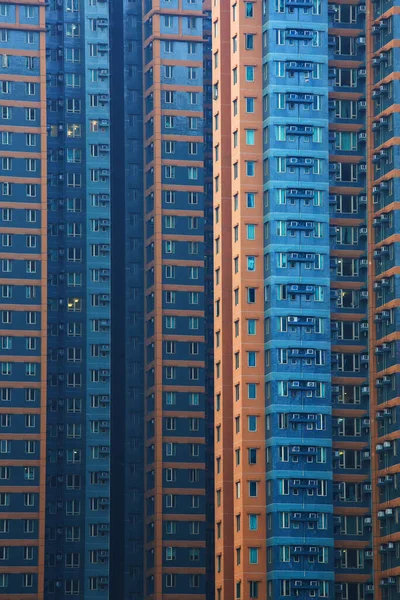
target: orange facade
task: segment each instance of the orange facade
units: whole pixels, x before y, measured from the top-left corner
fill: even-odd
[[[9,599],[12,588],[26,587],[18,596],[22,600],[33,598],[39,600],[44,598],[45,524],[46,448],[47,360],[47,176],[46,81],[45,3],[36,0],[16,1],[4,0],[5,12],[15,17],[4,20],[0,17],[2,31],[6,31],[5,40],[17,31],[23,41],[28,31],[39,35],[39,42],[36,50],[19,49],[16,44],[4,45],[1,50],[12,62],[13,57],[30,57],[39,64],[39,74],[34,76],[21,74],[9,75],[4,69],[0,75],[0,81],[11,81],[16,85],[29,82],[39,86],[39,100],[21,99],[16,93],[0,99],[0,107],[8,107],[16,109],[36,109],[40,119],[34,124],[19,124],[10,126],[3,120],[0,124],[0,132],[10,132],[14,135],[31,133],[39,136],[38,151],[33,153],[2,146],[1,157],[13,157],[16,161],[30,157],[36,159],[39,166],[38,176],[34,178],[8,176],[4,171],[0,173],[0,185],[6,182],[14,185],[34,183],[39,190],[35,201],[16,201],[2,194],[0,210],[11,209],[13,217],[10,223],[1,222],[0,234],[17,237],[29,233],[39,239],[40,254],[13,251],[2,254],[2,259],[10,259],[16,266],[29,259],[37,262],[40,277],[6,277],[3,270],[0,279],[0,287],[11,286],[13,297],[25,297],[24,288],[33,286],[36,299],[34,303],[6,303],[3,292],[2,309],[17,315],[15,323],[20,322],[17,313],[35,311],[40,328],[34,331],[25,325],[10,327],[3,326],[0,335],[16,340],[30,337],[37,338],[35,346],[41,349],[34,357],[28,351],[13,357],[12,351],[2,355],[1,364],[6,360],[13,365],[35,363],[37,379],[31,382],[12,378],[0,377],[0,389],[5,393],[9,390],[10,402],[0,402],[0,417],[14,419],[18,415],[26,419],[29,415],[41,425],[35,432],[12,426],[9,433],[2,428],[0,439],[12,444],[9,458],[0,453],[0,467],[7,467],[11,475],[20,469],[35,469],[35,485],[6,485],[2,480],[1,493],[10,494],[10,506],[17,494],[25,495],[32,492],[36,495],[34,512],[24,509],[13,512],[2,511],[1,518],[8,522],[6,526],[11,533],[18,520],[28,520],[34,529],[35,536],[28,535],[16,537],[4,535],[0,541],[0,547],[20,548],[21,557],[16,566],[4,566],[1,571],[7,578],[9,593],[3,593],[0,587],[0,598]],[[34,458],[14,453],[13,439],[15,444],[22,441],[31,441],[39,446]],[[24,214],[30,210],[37,214],[35,229],[26,225]],[[39,11],[35,25],[26,20],[26,6]],[[35,560],[29,563],[21,560],[24,549],[29,555],[29,547],[34,547]],[[34,578],[33,585],[29,588],[24,578],[31,573]],[[33,402],[26,403],[29,395]]]
[[[253,3],[254,19],[246,19],[245,3],[230,4],[218,1],[213,7],[214,161],[214,228],[215,248],[214,255],[215,313],[215,409],[216,575],[217,600],[247,597],[250,582],[257,582],[260,598],[266,594],[266,530],[264,360],[263,233],[262,101],[259,83],[245,81],[246,54],[244,33],[255,34],[255,46],[250,63],[261,72],[262,68],[262,26],[261,3]],[[255,98],[255,111],[250,114],[246,112],[246,95]],[[257,498],[250,497],[249,489],[250,481],[258,483]],[[248,399],[248,384],[256,384],[256,398]],[[250,516],[258,518],[257,531],[250,530]],[[255,194],[255,206],[247,204],[247,194]],[[249,303],[249,290],[255,291],[255,302]],[[255,164],[255,173],[248,172],[248,161]]]

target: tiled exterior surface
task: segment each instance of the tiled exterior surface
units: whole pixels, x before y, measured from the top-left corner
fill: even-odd
[[[47,103],[49,242],[48,295],[49,317],[48,382],[48,415],[45,590],[48,598],[63,598],[73,594],[83,598],[109,598],[110,465],[110,305],[111,299],[110,226],[110,127],[109,6],[107,2],[53,1],[46,8]]]
[[[399,507],[398,484],[399,480],[398,443],[399,434],[397,422],[399,411],[399,365],[398,342],[399,336],[398,295],[398,274],[399,270],[398,241],[399,218],[397,196],[399,167],[398,156],[398,49],[399,7],[397,2],[376,2],[369,5],[367,53],[372,58],[369,64],[368,125],[372,133],[368,144],[369,174],[369,199],[368,212],[370,273],[369,278],[371,379],[370,383],[372,428],[371,448],[373,453],[373,508],[372,513],[374,540],[374,599],[398,599],[400,595],[399,529],[398,521]]]
[[[44,573],[46,431],[47,284],[46,105],[44,3],[28,2],[4,2],[0,8],[1,87],[0,104],[1,167],[0,171],[1,233],[0,431],[0,598],[18,597],[23,600],[43,597]]]
[[[206,440],[209,436],[206,419],[210,409],[206,393],[206,363],[207,359],[205,321],[206,303],[205,280],[210,274],[204,261],[205,203],[210,204],[209,189],[205,187],[209,181],[212,165],[205,168],[205,137],[204,104],[210,104],[204,83],[209,24],[203,5],[196,0],[175,0],[171,2],[154,0],[143,4],[144,89],[144,194],[145,374],[145,532],[144,597],[171,600],[177,596],[204,600],[210,584],[205,575],[210,548],[207,544],[207,492],[212,482],[207,472]]]
[[[363,599],[372,593],[372,543],[370,450],[368,303],[370,250],[367,244],[367,113],[366,22],[367,8],[363,2],[327,4],[317,0],[277,0],[273,2],[213,3],[214,244],[215,374],[216,599],[307,597]]]
[[[142,56],[139,50],[142,46],[142,3],[123,2],[111,4],[111,70],[112,74],[111,133],[112,147],[119,149],[111,155],[112,183],[112,222],[112,260],[113,266],[112,337],[119,342],[113,345],[112,378],[112,397],[118,400],[112,404],[111,468],[112,472],[111,503],[111,514],[113,533],[111,537],[110,594],[132,600],[143,599],[144,563],[144,420],[144,299],[143,286],[144,274],[143,138]]]
[[[47,3],[8,0],[0,4],[1,265],[0,400],[0,599],[123,598],[130,600],[327,598],[331,600],[394,600],[400,596],[398,505],[397,207],[397,49],[399,7],[393,1],[245,0],[241,2],[173,0],[110,3],[104,0],[51,0]]]

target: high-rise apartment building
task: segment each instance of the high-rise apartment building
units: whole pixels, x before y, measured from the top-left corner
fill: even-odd
[[[397,196],[399,171],[398,145],[398,79],[399,61],[398,44],[399,10],[395,2],[379,2],[368,5],[367,32],[367,44],[369,92],[367,97],[369,142],[367,148],[368,170],[368,254],[370,265],[368,282],[370,343],[370,411],[373,425],[371,439],[372,461],[372,505],[374,564],[374,599],[383,600],[399,597],[400,592],[399,527],[399,428],[397,423],[399,415],[399,269],[398,239],[399,221]]]
[[[45,593],[48,598],[62,598],[73,595],[83,598],[109,598],[110,460],[110,275],[110,129],[109,4],[101,1],[53,0],[46,8],[46,22],[48,166],[48,330],[47,451]]]
[[[213,581],[205,575],[213,570],[212,466],[212,446],[205,444],[214,434],[208,424],[213,417],[212,372],[212,309],[206,325],[206,314],[212,291],[212,202],[210,26],[210,10],[197,0],[151,1],[123,4],[112,7],[111,52],[112,88],[111,122],[112,151],[113,301],[112,337],[119,342],[113,344],[112,456],[112,593],[131,600],[163,598],[170,599],[182,594],[203,600],[213,592]]]
[[[0,598],[16,597],[26,599],[43,597],[44,542],[45,531],[46,422],[47,291],[46,106],[44,3],[28,2],[7,2],[0,4],[0,138],[1,263],[0,402]]]
[[[366,5],[362,2],[330,4],[316,0],[277,0],[269,2],[215,2],[213,7],[214,181],[215,452],[216,599],[220,600],[257,598],[316,597],[363,600],[384,585],[371,571],[379,568],[379,546],[372,546],[372,526],[382,508],[370,498],[379,489],[371,478],[368,329],[373,329],[373,305],[367,303],[379,285],[371,278],[372,246],[367,246],[369,214],[374,212],[372,197],[367,202],[366,148],[373,145],[370,131],[371,103],[382,91],[379,80],[392,70],[381,72],[373,92],[367,84],[372,64],[390,64],[385,51],[372,60],[366,50],[371,40],[366,33]],[[385,149],[372,159],[376,166],[387,160],[391,151]],[[378,516],[392,519],[393,508]],[[390,83],[382,88],[389,96]]]
[[[192,594],[205,599],[206,587],[206,518],[207,506],[206,483],[206,419],[205,368],[206,357],[205,324],[204,214],[205,200],[203,80],[204,48],[203,5],[196,0],[146,3],[143,7],[144,165],[144,283],[145,287],[144,392],[145,411],[144,444],[145,479],[144,502],[145,535],[144,540],[144,598],[173,598],[175,594]]]
[[[110,68],[112,73],[111,140],[112,148],[119,148],[117,153],[112,152],[112,195],[119,202],[112,202],[112,259],[113,269],[112,338],[119,341],[113,345],[112,374],[112,397],[119,400],[112,403],[111,468],[112,473],[111,516],[114,532],[111,538],[111,593],[118,597],[138,600],[144,596],[144,492],[145,480],[144,445],[145,441],[144,424],[145,407],[144,402],[144,252],[143,105],[142,16],[142,4],[138,2],[121,2],[111,4],[111,34],[112,40]]]
[[[397,118],[398,6],[391,0],[237,0],[154,0],[110,2],[106,0],[4,0],[0,4],[0,198],[1,202],[0,463],[0,599],[60,600],[68,597],[135,600],[272,600],[322,598],[333,600],[395,600],[400,597],[400,557],[398,473],[398,317]]]
[[[3,347],[1,426],[13,433],[1,432],[1,449],[19,463],[1,462],[3,481],[0,499],[7,517],[0,523],[8,546],[2,546],[1,585],[6,595],[31,593],[37,598],[91,597],[116,595],[129,598],[157,597],[189,590],[201,599],[214,587],[211,579],[206,580],[206,567],[212,572],[212,490],[213,453],[205,448],[214,431],[205,422],[212,422],[212,369],[206,376],[206,361],[212,362],[212,318],[205,323],[206,305],[212,295],[212,234],[204,216],[212,210],[210,11],[197,1],[160,5],[124,3],[110,7],[106,0],[52,1],[48,3],[1,3],[2,39],[2,147],[2,189],[5,253],[20,248],[21,259],[4,257],[3,273],[27,273],[5,276],[3,298],[12,298],[12,306],[3,301],[4,329]],[[114,558],[113,589],[110,593],[110,413],[113,417],[113,490]],[[111,323],[111,211],[113,219],[114,318]],[[114,382],[111,399],[111,330],[114,338],[113,361]],[[17,318],[20,294],[27,320]],[[110,161],[111,139],[116,149]],[[113,168],[112,203],[110,163]],[[9,358],[14,348],[16,366]],[[25,471],[18,480],[18,467]]]

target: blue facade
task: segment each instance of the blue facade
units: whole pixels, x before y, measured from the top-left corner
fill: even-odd
[[[334,499],[337,485],[333,478],[332,459],[332,393],[330,312],[331,308],[331,285],[329,177],[332,168],[329,162],[329,92],[328,5],[317,0],[308,2],[275,2],[266,8],[263,20],[264,52],[264,146],[265,282],[265,344],[267,432],[267,559],[268,597],[276,599],[296,595],[334,598]]]
[[[330,7],[329,23],[330,29],[329,45],[331,97],[330,105],[331,203],[331,326],[332,345],[333,465],[335,484],[334,505],[335,563],[336,593],[343,597],[363,598],[371,589],[372,552],[370,516],[371,512],[371,470],[369,399],[368,301],[367,272],[370,267],[367,251],[367,195],[365,127],[368,132],[366,92],[365,38],[362,34],[365,26],[365,6],[362,2],[359,6]]]
[[[76,0],[69,2],[50,2],[47,11],[47,65],[49,246],[48,299],[49,307],[47,505],[46,538],[46,598],[62,598],[72,594],[85,598],[97,597],[108,598],[109,578],[110,477],[110,327],[111,273],[110,250],[110,161],[109,18],[107,2],[80,3]]]
[[[119,400],[112,405],[112,470],[113,476],[111,493],[113,533],[111,539],[111,596],[139,600],[143,597],[144,563],[144,397],[143,389],[144,377],[144,295],[143,216],[144,212],[143,189],[143,138],[142,41],[142,3],[122,2],[111,6],[111,33],[113,41],[111,55],[112,83],[112,145],[120,150],[112,156],[112,195],[119,200],[112,205],[113,237],[113,305],[112,336],[119,341],[113,347],[113,396]]]

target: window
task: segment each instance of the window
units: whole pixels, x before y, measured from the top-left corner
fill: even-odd
[[[246,169],[246,175],[249,177],[254,177],[255,175],[255,161],[245,161]]]
[[[197,418],[190,418],[189,421],[189,431],[199,431],[199,419]]]
[[[167,265],[165,267],[165,277],[168,279],[174,279],[175,277],[175,266]]]
[[[165,103],[168,104],[173,104],[174,102],[174,92],[172,91],[165,91]]]
[[[250,481],[248,482],[249,488],[249,496],[252,497],[257,497],[258,495],[258,482],[256,481]]]
[[[175,152],[175,142],[173,141],[165,141],[165,153],[168,154],[174,154]]]
[[[246,0],[245,5],[245,14],[246,18],[253,18],[254,16],[254,6],[253,2],[247,2]]]
[[[254,145],[255,143],[255,130],[253,129],[246,129],[246,144],[249,145]]]
[[[165,550],[165,557],[167,561],[171,561],[176,560],[176,548],[170,547],[166,547]]]
[[[172,116],[165,116],[164,120],[165,128],[170,129],[174,127],[174,117]]]
[[[247,288],[247,302],[250,303],[255,303],[256,301],[256,288]]]
[[[250,547],[249,548],[249,564],[258,564],[258,560],[259,552],[258,548]]]
[[[175,177],[175,166],[166,166],[164,167],[165,171],[165,178],[170,179],[174,179]]]
[[[174,67],[170,65],[165,65],[164,69],[165,77],[165,78],[170,79],[173,77],[173,73]]]
[[[235,588],[236,596],[236,600],[242,599],[241,598],[241,582],[239,581],[240,582],[236,582]]]
[[[254,465],[257,464],[257,457],[258,449],[256,448],[249,448],[248,451],[248,462],[250,465]]]
[[[192,561],[198,561],[200,558],[200,552],[199,548],[189,548],[189,560]]]
[[[258,530],[258,515],[256,514],[250,514],[249,517],[249,529],[250,531],[254,531]]]
[[[30,519],[25,519],[23,523],[23,527],[24,533],[34,533],[35,529],[35,521],[34,521]]]
[[[172,417],[167,417],[165,420],[165,426],[167,431],[175,431],[176,429],[176,418]]]
[[[12,158],[4,157],[3,159],[2,157],[1,163],[2,169],[3,171],[12,170]]]
[[[247,385],[248,399],[256,399],[257,395],[257,385],[254,383],[248,383]]]
[[[10,94],[11,92],[11,83],[12,82],[3,80],[3,81],[0,82],[0,92],[3,94]]]
[[[217,19],[213,24],[213,34],[214,38],[217,38],[218,36],[219,24]]]
[[[189,155],[197,155],[197,151],[198,145],[197,147],[197,142],[189,142],[188,145],[188,151]]]
[[[29,414],[25,416],[25,427],[28,428],[34,428],[35,426],[36,415]]]
[[[199,326],[199,318],[197,317],[189,317],[189,329],[194,330],[198,330]]]
[[[256,367],[257,357],[257,353],[254,351],[249,351],[247,352],[248,362],[248,367]]]
[[[245,66],[245,78],[247,82],[254,82],[255,78],[255,67],[253,66]]]
[[[255,35],[253,34],[245,34],[245,46],[246,50],[254,50],[255,39]]]
[[[10,376],[12,373],[12,363],[10,362],[2,362],[1,365],[1,374],[4,376]]]
[[[176,368],[174,367],[169,366],[165,367],[165,376],[167,380],[172,380],[176,379]]]
[[[248,417],[248,431],[251,432],[256,432],[257,430],[257,420],[258,420],[257,416],[251,415],[249,416]]]
[[[247,267],[247,271],[249,271],[254,272],[256,269],[256,257],[251,255],[246,257]]]
[[[2,192],[3,196],[12,196],[13,186],[13,184],[11,183],[5,182],[1,184]]]
[[[189,396],[189,405],[194,406],[198,406],[199,404],[199,397],[200,399],[199,393],[190,393]]]
[[[35,95],[36,91],[36,84],[34,83],[29,82],[27,83],[26,84],[26,94],[29,95]]]
[[[191,521],[189,525],[189,533],[192,535],[199,535],[200,531],[200,525],[198,521]]]
[[[255,599],[259,597],[258,591],[259,587],[259,582],[255,581],[250,581],[249,584],[249,598],[251,599]]]
[[[189,587],[192,588],[198,588],[200,584],[200,575],[195,574],[189,576]]]
[[[1,131],[1,144],[4,145],[8,145],[12,144],[12,133],[3,131],[2,133]]]
[[[35,494],[31,493],[25,493],[24,496],[24,506],[33,507],[35,504]]]
[[[176,575],[174,574],[166,574],[165,577],[165,586],[168,588],[172,588],[176,586]]]

